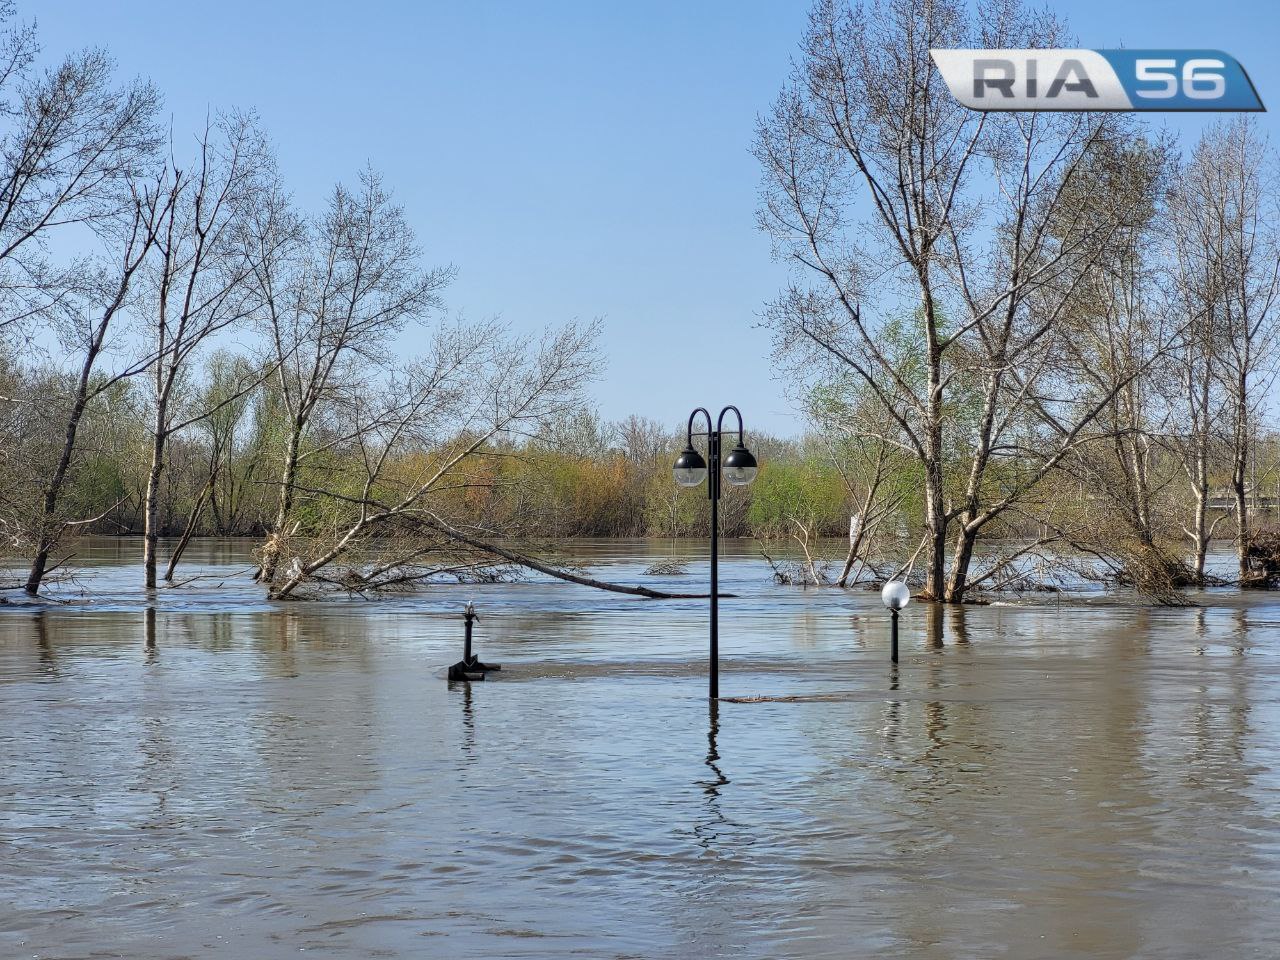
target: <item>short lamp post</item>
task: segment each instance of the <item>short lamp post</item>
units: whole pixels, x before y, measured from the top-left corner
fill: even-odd
[[[884,605],[891,613],[891,662],[896,665],[899,659],[898,650],[898,622],[899,612],[906,607],[910,600],[910,591],[905,583],[897,581],[889,581],[882,589],[881,598]]]
[[[703,407],[696,408],[689,416],[686,447],[674,463],[673,474],[676,483],[683,487],[695,487],[707,479],[711,511],[710,633],[709,694],[713,701],[718,697],[718,504],[721,494],[721,477],[737,487],[751,484],[758,471],[757,460],[744,444],[742,416],[735,406],[726,406],[721,412],[713,429],[711,413]],[[721,449],[724,416],[731,410],[737,418],[737,444],[722,460]],[[706,461],[693,445],[694,436],[707,437],[708,455]],[[694,421],[700,412],[706,418],[707,432],[694,434]]]

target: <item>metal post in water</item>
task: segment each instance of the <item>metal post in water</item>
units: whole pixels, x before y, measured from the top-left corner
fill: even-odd
[[[898,664],[899,660],[898,627],[898,623],[899,615],[897,610],[891,611],[891,659],[893,664]]]
[[[730,484],[743,487],[753,480],[758,470],[758,463],[745,445],[741,413],[735,406],[729,405],[722,409],[718,420],[715,424],[707,408],[697,407],[690,415],[687,432],[687,445],[675,462],[672,475],[680,486],[695,487],[707,478],[711,518],[711,553],[709,631],[709,696],[714,701],[719,695],[718,672],[718,551],[719,547],[718,502],[721,496],[722,469]],[[721,455],[724,417],[732,410],[738,421],[738,443],[722,461]],[[709,464],[693,446],[693,424],[699,412],[706,417],[707,432],[696,434],[707,438]]]
[[[714,701],[719,697],[718,630],[718,504],[720,497],[720,431],[711,431],[708,440],[710,458],[709,493],[711,504],[711,556],[710,591],[709,696]]]
[[[448,668],[448,681],[460,681],[483,680],[487,671],[497,671],[501,669],[500,665],[480,662],[473,652],[472,644],[473,622],[478,618],[472,602],[468,602],[464,611],[464,656],[462,660]]]
[[[468,602],[466,606],[464,615],[465,619],[464,662],[469,664],[473,661],[472,646],[472,636],[473,622],[476,617],[472,602]]]

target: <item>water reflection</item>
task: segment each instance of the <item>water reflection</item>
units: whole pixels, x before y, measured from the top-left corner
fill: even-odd
[[[718,764],[720,757],[717,741],[719,730],[719,702],[712,699],[709,703],[708,729],[707,738],[708,746],[705,763],[712,773],[713,778],[702,783],[704,792],[713,798],[718,798],[722,787],[730,782],[723,772]]]
[[[36,645],[39,652],[39,664],[41,672],[49,678],[56,678],[58,674],[58,661],[50,637],[47,613],[41,609],[32,619],[34,629]]]
[[[1240,609],[1235,612],[1234,617],[1236,622],[1234,651],[1237,655],[1242,655],[1247,651],[1249,634],[1248,615],[1246,610]]]
[[[158,653],[156,633],[156,608],[152,606],[146,609],[144,616],[144,662],[150,665],[158,662]]]
[[[693,830],[698,846],[707,853],[715,852],[731,824],[722,807],[721,790],[730,783],[719,765],[720,756],[717,742],[719,730],[719,704],[712,699],[709,705],[705,764],[711,775],[696,782],[705,797],[705,808],[696,818]]]
[[[924,609],[926,640],[926,644],[929,649],[941,649],[944,644],[944,604],[928,603],[923,605]]]
[[[452,689],[461,687],[461,750],[464,760],[470,762],[476,760],[476,726],[472,696],[472,687],[470,682],[464,681],[460,683],[452,682],[447,685]]]
[[[722,608],[723,689],[742,702],[706,703],[702,635],[689,636],[703,603],[648,604],[535,582],[478,591],[486,625],[485,651],[506,668],[485,686],[448,685],[436,671],[458,657],[457,592],[359,607],[292,604],[262,611],[204,593],[161,592],[149,608],[57,607],[0,615],[0,753],[3,757],[0,955],[93,956],[109,928],[114,951],[133,957],[240,956],[514,956],[957,957],[1267,956],[1280,934],[1273,892],[1280,887],[1280,606],[1265,594],[1240,599],[1238,607],[1165,610],[1077,606],[913,607],[901,626],[909,654],[888,676],[887,621],[874,593],[774,588],[744,560],[724,564],[735,598]],[[618,576],[645,563],[635,544],[608,556]]]

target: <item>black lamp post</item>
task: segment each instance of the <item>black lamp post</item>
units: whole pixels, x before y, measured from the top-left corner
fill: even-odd
[[[710,642],[709,696],[714,700],[718,697],[718,504],[721,494],[721,475],[733,485],[744,486],[751,483],[758,470],[757,460],[744,445],[742,416],[737,408],[731,405],[723,408],[713,430],[710,412],[700,406],[691,413],[688,423],[686,446],[673,466],[673,477],[680,486],[693,487],[708,479],[708,493],[711,504]],[[737,445],[722,459],[721,454],[724,415],[730,411],[737,417]],[[693,445],[694,435],[707,437],[709,466]],[[708,429],[705,433],[694,434],[692,427],[699,412],[704,415]]]

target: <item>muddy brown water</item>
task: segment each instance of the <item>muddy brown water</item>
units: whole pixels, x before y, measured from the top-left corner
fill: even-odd
[[[705,697],[705,610],[703,601],[650,602],[549,582],[443,588],[379,601],[268,604],[245,578],[246,544],[201,543],[189,573],[202,578],[144,602],[134,544],[109,542],[82,551],[83,575],[54,603],[0,609],[0,958],[545,957],[1274,958],[1280,945],[1280,598],[1217,593],[1200,609],[1156,610],[1106,600],[906,611],[897,680],[889,672],[885,616],[874,594],[775,587],[747,544],[729,544],[722,615],[722,696],[736,698],[711,709]],[[583,561],[614,579],[635,579],[654,558],[704,550],[699,543],[583,544]],[[462,601],[478,605],[477,650],[504,668],[491,682],[449,686],[438,671],[460,655]],[[703,583],[705,563],[660,583]]]

